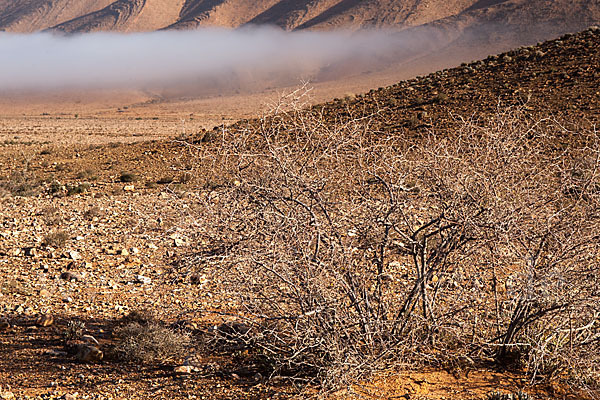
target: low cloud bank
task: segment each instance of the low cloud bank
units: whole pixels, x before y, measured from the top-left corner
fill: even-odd
[[[277,81],[288,79],[315,79],[324,71],[330,74],[332,69],[349,72],[353,67],[369,68],[386,63],[404,44],[414,48],[415,42],[408,43],[394,33],[378,31],[358,32],[286,32],[273,28],[255,27],[237,30],[206,29],[194,31],[167,31],[127,34],[97,33],[68,36],[45,33],[23,35],[0,33],[0,91],[29,91],[63,89],[97,89],[116,88],[139,89],[164,89],[176,86],[205,86],[232,85],[234,81],[272,80]]]

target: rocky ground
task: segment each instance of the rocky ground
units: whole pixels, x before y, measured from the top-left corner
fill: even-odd
[[[221,282],[207,279],[201,269],[185,262],[200,244],[195,239],[195,202],[211,196],[211,177],[203,176],[202,161],[197,158],[194,146],[211,146],[201,141],[208,133],[199,126],[194,127],[195,135],[182,137],[181,131],[162,129],[156,120],[149,119],[139,137],[141,141],[121,140],[80,144],[54,142],[51,127],[40,132],[21,130],[16,139],[7,133],[20,127],[4,120],[4,140],[0,145],[0,376],[0,398],[103,398],[288,398],[298,394],[294,386],[286,382],[265,380],[258,368],[241,367],[244,354],[198,354],[191,344],[181,356],[164,362],[130,363],[114,357],[115,329],[130,312],[145,309],[155,312],[161,321],[196,338],[210,333],[214,326],[228,321],[227,313],[235,308]],[[424,129],[449,130],[458,117],[477,118],[495,113],[499,105],[519,105],[534,116],[545,116],[592,126],[600,117],[600,30],[596,28],[530,48],[525,48],[363,94],[333,101],[322,106],[325,118],[330,121],[343,114],[371,115],[374,131],[387,135],[408,134]],[[487,370],[460,377],[443,371],[393,372],[352,389],[365,398],[483,398],[493,390],[516,391],[524,387],[539,398],[579,398],[563,386],[526,387],[527,382],[516,375]],[[106,133],[93,124],[86,134],[106,138]],[[82,329],[74,343],[65,339],[76,325]],[[54,134],[69,130],[68,122],[60,121]],[[351,397],[350,392],[338,392],[334,397]]]

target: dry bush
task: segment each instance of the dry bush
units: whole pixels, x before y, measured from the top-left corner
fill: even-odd
[[[62,230],[57,230],[48,234],[43,238],[42,245],[60,249],[64,247],[69,239],[69,234]]]
[[[21,168],[11,171],[10,175],[6,177],[0,177],[0,195],[9,194],[13,196],[19,196],[24,197],[33,196],[39,193],[41,184],[38,180],[34,172],[30,170],[29,161],[25,159]]]
[[[342,386],[393,362],[461,367],[492,357],[500,364],[526,367],[531,376],[596,376],[600,335],[598,326],[600,285],[598,278],[599,245],[600,147],[595,132],[582,132],[576,146],[560,146],[565,137],[577,137],[552,120],[533,121],[517,110],[507,110],[482,123],[458,120],[455,132],[432,132],[416,137],[383,135],[370,129],[370,116],[353,116],[350,110],[336,121],[327,120],[319,108],[307,109],[295,92],[274,106],[271,112],[258,122],[223,130],[213,142],[196,147],[208,180],[220,175],[223,182],[198,194],[196,232],[198,243],[205,243],[189,262],[211,267],[204,271],[228,286],[237,304],[238,321],[250,327],[253,336],[247,343],[273,366],[272,374],[319,382],[324,389]]]
[[[140,364],[149,365],[157,364],[172,361],[185,355],[191,339],[189,334],[182,332],[176,331],[166,326],[146,313],[135,312],[123,319],[120,324],[114,331],[114,335],[117,339],[117,343],[114,349],[116,356],[122,360]]]

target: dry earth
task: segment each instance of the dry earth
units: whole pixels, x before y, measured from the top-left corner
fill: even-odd
[[[201,101],[143,103],[145,94],[127,95],[117,99],[110,92],[104,97],[70,104],[71,109],[45,104],[43,98],[29,109],[17,100],[1,102],[0,141],[0,338],[0,391],[3,398],[88,398],[293,398],[296,388],[282,382],[267,382],[254,371],[240,368],[238,356],[198,356],[199,370],[185,375],[173,371],[184,359],[167,363],[136,365],[114,361],[108,355],[114,341],[113,328],[121,317],[140,308],[160,310],[162,320],[182,326],[196,336],[227,319],[226,312],[234,307],[219,281],[206,281],[178,261],[193,252],[195,215],[186,211],[197,196],[210,196],[211,188],[196,185],[203,168],[183,139],[200,140],[213,125],[251,115],[257,99],[251,96],[236,112],[209,114]],[[595,125],[600,117],[600,30],[594,29],[529,48],[524,48],[356,96],[349,96],[321,105],[330,122],[343,113],[374,115],[374,129],[386,135],[410,134],[421,129],[451,130],[458,116],[477,118],[493,114],[499,105],[522,104],[529,113]],[[392,372],[351,389],[365,398],[479,399],[493,390],[516,391],[523,388],[537,398],[583,398],[563,385],[531,387],[520,376],[489,368],[454,377],[446,371]],[[69,321],[84,321],[85,333],[96,338],[107,359],[88,363],[65,351],[62,338]],[[339,392],[333,397],[350,398],[350,392]],[[52,316],[52,323],[39,318],[43,315]]]

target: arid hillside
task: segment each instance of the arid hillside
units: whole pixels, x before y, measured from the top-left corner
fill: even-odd
[[[0,4],[0,29],[15,32],[29,32],[46,29],[54,29],[69,32],[84,32],[105,30],[128,31],[148,31],[167,28],[186,29],[202,26],[214,26],[234,28],[249,24],[264,24],[275,25],[287,30],[300,29],[350,29],[382,27],[400,29],[434,23],[450,28],[459,29],[478,24],[497,24],[524,27],[532,25],[550,24],[555,30],[568,31],[582,29],[592,21],[598,21],[600,14],[598,2],[592,0],[560,1],[490,0],[453,0],[449,1],[431,0],[368,0],[364,1],[346,0],[305,0],[301,1],[279,0],[221,0],[217,1],[199,0],[77,0],[29,0],[17,2],[2,0]]]
[[[92,13],[105,7],[111,4],[113,0],[54,0],[50,1],[32,0],[15,1],[11,0],[0,0],[0,31],[5,30],[9,32],[32,32],[39,31],[75,18]]]

